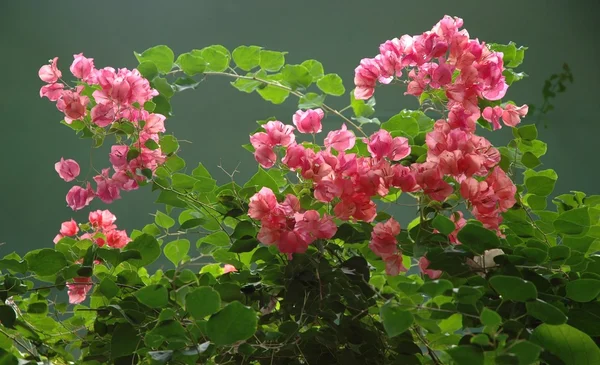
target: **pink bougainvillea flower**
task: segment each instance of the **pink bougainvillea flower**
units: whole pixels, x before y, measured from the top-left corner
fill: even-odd
[[[120,194],[119,183],[110,179],[108,175],[109,169],[102,169],[102,175],[97,175],[93,178],[96,183],[97,187],[95,194],[104,202],[108,204],[115,200],[120,199]]]
[[[325,147],[329,148],[329,147],[333,148],[338,151],[345,151],[350,149],[354,147],[356,138],[353,132],[348,130],[345,124],[343,124],[340,130],[330,131],[324,141]]]
[[[106,231],[114,230],[117,226],[113,224],[117,219],[115,215],[108,210],[97,210],[89,213],[88,219],[91,225],[96,229]]]
[[[73,283],[66,283],[68,289],[69,303],[73,304],[77,304],[81,303],[85,300],[88,293],[92,287],[92,277],[73,277]]]
[[[503,113],[503,111],[501,107],[497,106],[493,107],[487,107],[483,110],[482,115],[483,118],[487,121],[493,124],[493,128],[495,130],[503,128],[499,121]]]
[[[74,219],[69,220],[71,221],[66,221],[61,224],[60,235],[65,236],[73,236],[77,234],[79,230],[78,226]]]
[[[254,154],[255,160],[264,168],[270,168],[275,165],[277,160],[277,156],[274,151],[272,147],[265,145],[256,148]]]
[[[40,97],[46,97],[51,101],[57,101],[60,97],[64,88],[64,85],[60,83],[51,83],[53,84],[48,84],[41,87],[40,92]]]
[[[436,270],[428,269],[430,262],[425,256],[424,256],[419,259],[419,261],[418,265],[422,273],[428,276],[429,276],[429,278],[433,280],[437,279],[441,276],[442,272],[441,270]]]
[[[403,265],[402,256],[399,252],[398,254],[394,254],[384,257],[383,259],[385,263],[385,270],[387,275],[393,276],[397,276],[401,272],[406,272],[407,268]]]
[[[225,264],[223,268],[223,274],[226,274],[231,272],[235,272],[239,271],[235,268],[235,266],[229,264]]]
[[[392,138],[391,134],[385,130],[381,129],[373,134],[367,139],[364,141],[367,145],[368,151],[371,153],[372,157],[378,159],[387,158],[393,161],[397,161],[402,159],[410,154],[411,149],[407,139],[403,137],[398,137]]]
[[[397,251],[397,241],[396,236],[400,234],[400,225],[394,218],[390,218],[384,223],[381,222],[376,224],[371,234],[371,239],[368,247],[376,254],[379,256],[384,257],[395,254]]]
[[[95,195],[89,183],[87,183],[87,187],[83,188],[80,186],[73,186],[69,191],[66,196],[66,200],[69,207],[74,210],[79,210],[83,208],[88,205],[93,199]]]
[[[92,122],[100,127],[105,127],[113,123],[116,119],[116,114],[114,106],[112,103],[107,103],[105,104],[98,104],[91,109]]]
[[[373,95],[377,80],[381,77],[381,71],[378,62],[374,59],[366,58],[361,60],[360,65],[355,70],[354,82],[356,86],[354,93],[354,98],[361,100],[369,99]]]
[[[275,208],[277,204],[277,199],[275,195],[271,189],[264,186],[261,190],[250,198],[248,214],[251,218],[255,219],[260,220],[272,213]]]
[[[507,104],[504,109],[502,113],[502,119],[505,125],[513,127],[520,123],[521,119],[527,115],[528,111],[528,106],[523,104],[520,108],[512,104]]]
[[[61,160],[55,164],[55,169],[59,175],[64,181],[69,182],[74,180],[80,173],[80,167],[77,162],[71,159],[64,160],[61,156]]]
[[[279,121],[269,121],[262,127],[266,130],[266,134],[268,135],[270,143],[274,146],[278,145],[286,147],[292,144],[295,140],[295,136],[293,132],[295,128],[289,125],[286,125]]]
[[[131,241],[127,234],[125,230],[118,230],[114,229],[105,233],[106,237],[106,243],[109,247],[114,248],[119,248],[119,249],[124,247]]]
[[[321,120],[323,119],[324,113],[322,109],[319,108],[315,109],[310,109],[305,111],[299,110],[294,114],[293,118],[293,122],[296,127],[300,133],[317,133],[321,132],[322,128]]]
[[[77,78],[82,80],[87,81],[92,74],[92,70],[94,70],[94,65],[93,58],[87,58],[81,53],[73,55],[74,59],[73,63],[71,64],[70,69],[71,73]]]
[[[52,84],[58,81],[58,79],[62,77],[62,73],[57,67],[58,56],[51,61],[50,65],[45,65],[40,68],[38,75],[42,81]]]

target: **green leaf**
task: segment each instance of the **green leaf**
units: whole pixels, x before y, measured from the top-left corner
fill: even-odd
[[[140,151],[139,150],[134,148],[130,148],[127,153],[126,158],[128,162],[132,161],[140,155]]]
[[[426,294],[430,297],[433,298],[453,289],[452,282],[444,279],[436,279],[438,280],[427,281],[421,286],[420,291]]]
[[[577,302],[588,302],[593,300],[597,298],[600,293],[600,280],[590,279],[579,279],[572,281],[568,282],[566,286],[566,296],[571,299]]]
[[[239,253],[250,252],[255,248],[258,246],[259,242],[254,238],[248,238],[246,239],[239,239],[234,242],[229,250],[230,252]]]
[[[252,309],[243,305],[239,301],[234,301],[225,306],[222,310],[215,314],[209,319],[206,327],[208,336],[213,343],[218,346],[229,345],[239,341],[245,340],[253,336],[257,329],[257,319],[256,312]]]
[[[567,318],[561,310],[554,306],[540,299],[536,299],[535,301],[530,301],[526,303],[526,306],[528,314],[547,324],[554,325],[558,325],[563,324],[567,322]]]
[[[185,53],[178,56],[177,63],[181,68],[184,73],[190,76],[193,76],[200,73],[204,72],[206,68],[206,64],[205,60],[201,57],[192,55],[191,53]]]
[[[156,201],[156,203],[160,203],[175,207],[185,208],[187,207],[187,203],[179,199],[178,195],[175,192],[167,190],[163,190],[159,195],[159,196]]]
[[[185,161],[180,157],[176,155],[171,155],[167,160],[165,164],[166,167],[172,171],[178,171],[184,168],[185,166]]]
[[[325,95],[321,95],[314,93],[308,93],[299,99],[298,109],[309,109],[318,108],[322,106],[324,102],[326,96]]]
[[[206,63],[206,71],[221,72],[226,71],[229,66],[230,61],[231,57],[228,50],[224,47],[220,45],[214,45],[203,48],[200,52],[200,55]],[[192,53],[194,54],[198,53],[193,51]]]
[[[482,313],[481,311],[480,319],[483,324],[487,326],[498,326],[502,323],[502,319],[500,315],[496,312],[490,309],[484,307]]]
[[[566,324],[556,326],[547,324],[542,324],[535,329],[529,339],[532,342],[541,346],[547,351],[553,354],[562,360],[565,365],[600,364],[600,349],[588,335]]]
[[[527,188],[528,193],[541,196],[547,196],[551,194],[554,189],[555,184],[558,176],[554,170],[549,169],[537,172],[532,170],[527,170],[524,172],[525,180],[525,185]]]
[[[155,215],[155,223],[159,226],[168,229],[174,226],[175,222],[175,220],[169,216],[164,213],[157,211]]]
[[[175,173],[171,176],[172,180],[172,187],[176,188],[185,189],[189,189],[193,188],[195,183],[199,181],[195,178],[185,174],[179,173]]]
[[[155,150],[161,147],[153,140],[152,139],[148,139],[144,144],[146,148],[150,149],[151,150]]]
[[[525,140],[534,140],[537,138],[538,134],[537,128],[534,124],[530,124],[517,128],[514,129],[515,133],[521,138]]]
[[[164,45],[159,45],[146,50],[141,54],[133,52],[140,63],[147,61],[154,63],[159,71],[162,73],[166,73],[171,71],[173,65],[174,59],[174,54],[172,50],[168,47]]]
[[[474,223],[468,223],[458,232],[457,239],[462,243],[462,247],[469,249],[471,251],[481,255],[486,250],[499,247],[500,245],[500,241],[496,233]]]
[[[522,156],[521,159],[521,163],[526,167],[532,169],[540,165],[542,163],[541,162],[538,157],[536,157],[533,153],[529,152],[525,152]]]
[[[577,208],[566,211],[559,215],[557,219],[553,223],[556,232],[567,235],[582,236],[588,232],[590,227],[590,216],[588,207],[583,207],[581,208]]]
[[[179,149],[179,145],[177,139],[172,135],[163,135],[161,139],[160,140],[161,151],[166,154],[170,154],[175,152]]]
[[[416,136],[419,132],[419,125],[417,119],[413,116],[411,111],[404,110],[392,117],[386,122],[381,125],[381,128],[388,131],[393,137],[402,136]]]
[[[185,307],[192,317],[199,320],[204,318],[219,311],[221,307],[221,299],[219,293],[210,287],[200,287],[188,293],[185,298]]]
[[[185,239],[180,239],[173,241],[166,244],[163,250],[166,257],[177,267],[180,262],[186,257],[188,253],[190,248],[190,244],[189,240]]]
[[[257,172],[244,186],[244,188],[251,187],[256,187],[259,189],[263,187],[270,188],[274,193],[278,193],[279,191],[278,185],[274,178],[266,172],[263,168],[259,167]]]
[[[156,284],[158,285],[150,285],[142,288],[136,291],[134,295],[141,303],[151,308],[161,308],[165,307],[168,303],[168,291],[164,286]]]
[[[441,233],[445,235],[448,235],[453,232],[456,228],[454,222],[445,216],[438,214],[432,221],[432,226],[436,229]]]
[[[107,277],[105,277],[100,283],[98,287],[98,291],[108,299],[112,298],[118,294],[119,290],[118,286],[116,285],[114,281]],[[133,251],[128,251],[131,252]]]
[[[135,328],[130,323],[124,322],[126,323],[117,323],[114,328],[111,340],[110,351],[111,360],[120,357],[132,354],[137,350],[140,339],[139,335]]]
[[[140,73],[143,77],[151,81],[155,77],[158,75],[158,71],[157,67],[155,63],[150,61],[144,61],[139,64],[136,68]]]
[[[512,276],[496,275],[489,280],[490,285],[501,295],[503,299],[519,302],[523,302],[536,299],[537,297],[537,290],[534,284],[521,278]]]
[[[282,72],[283,80],[289,84],[293,90],[301,87],[307,88],[312,82],[312,77],[308,70],[305,66],[299,65],[288,65],[283,66]]]
[[[265,50],[260,50],[260,60],[259,64],[261,68],[266,71],[275,72],[281,69],[285,63],[285,56],[286,52],[281,52]]]
[[[274,104],[280,104],[284,102],[289,95],[289,91],[276,86],[271,85],[267,85],[266,87],[256,90],[259,94],[265,100],[269,101]]]
[[[324,76],[317,81],[317,85],[320,90],[327,94],[336,96],[340,96],[345,93],[345,89],[341,77],[336,74],[328,74]]]
[[[375,103],[373,98],[369,99],[374,101],[372,103],[368,103],[363,100],[356,99],[354,96],[354,89],[350,94],[351,106],[356,117],[368,117],[374,114],[375,111],[373,107]]]
[[[1,347],[0,348],[0,364],[3,365],[19,365],[20,363],[18,359],[13,354],[2,348],[3,346]],[[9,346],[11,345],[7,344],[7,348],[11,347]]]
[[[0,321],[3,327],[13,328],[14,324],[16,320],[16,314],[14,309],[10,306],[2,304],[0,304]]]
[[[444,351],[455,361],[456,365],[484,365],[484,356],[483,352],[479,347],[468,345],[461,345],[449,349]]]
[[[40,276],[49,276],[55,274],[69,264],[62,253],[51,249],[45,248],[31,251],[24,256],[24,258],[28,265],[30,270]]]
[[[0,259],[0,270],[8,269],[9,270],[20,273],[24,273],[27,271],[28,267],[27,262],[23,260],[18,259],[20,260],[9,258],[8,259],[9,255],[4,257],[6,258]]]
[[[527,365],[537,363],[539,356],[543,349],[539,346],[531,342],[524,340],[522,340],[515,343],[506,350],[509,353],[513,354],[517,357],[519,361],[519,365]]]
[[[235,49],[232,53],[233,60],[239,68],[245,71],[249,71],[254,68],[259,66],[260,61],[260,57],[261,47],[255,46],[240,46]]]
[[[175,93],[173,88],[166,79],[161,77],[158,77],[154,79],[152,83],[154,87],[160,94],[161,95],[168,99],[170,99],[174,94]]]
[[[380,316],[384,326],[384,328],[390,338],[399,335],[404,332],[410,328],[414,321],[414,317],[410,312],[401,309],[401,307],[391,302],[387,302],[381,307],[380,312]]]
[[[321,62],[314,60],[307,60],[301,63],[301,65],[305,67],[308,71],[312,78],[313,82],[318,80],[319,79],[324,76],[324,70],[322,65]]]
[[[138,251],[141,255],[141,259],[137,260],[138,259],[130,260],[130,261],[134,266],[139,267],[146,266],[150,264],[156,260],[160,256],[161,252],[160,247],[156,239],[152,236],[145,233],[137,237],[124,248],[125,251],[134,250]]]
[[[213,245],[222,247],[225,246],[229,246],[230,242],[230,239],[226,232],[221,231],[217,231],[219,232],[216,232],[199,239],[199,242],[201,242]]]

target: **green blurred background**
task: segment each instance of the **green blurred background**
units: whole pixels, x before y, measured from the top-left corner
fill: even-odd
[[[135,67],[137,63],[132,53],[159,44],[169,45],[176,54],[213,44],[221,44],[231,49],[239,45],[259,45],[269,49],[288,51],[286,62],[296,63],[312,58],[322,61],[326,72],[336,72],[344,79],[347,91],[352,88],[353,70],[361,58],[375,56],[382,41],[406,34],[417,34],[429,29],[445,14],[462,17],[471,36],[490,42],[506,43],[512,41],[529,47],[521,69],[531,76],[513,86],[506,97],[517,102],[541,105],[543,81],[568,62],[576,81],[554,102],[555,110],[547,119],[549,128],[540,130],[540,138],[549,144],[549,152],[543,159],[546,168],[554,168],[558,173],[557,194],[575,189],[598,195],[597,153],[599,125],[596,121],[598,110],[597,84],[600,79],[598,36],[599,1],[544,1],[540,0],[470,1],[358,1],[354,0],[254,1],[123,1],[105,0],[100,2],[64,1],[3,1],[0,5],[0,66],[4,85],[0,89],[1,120],[0,239],[0,257],[14,250],[21,254],[31,249],[52,246],[52,240],[62,222],[71,218],[85,220],[89,209],[74,213],[66,206],[65,195],[71,186],[60,179],[54,170],[54,163],[62,157],[79,160],[83,177],[89,171],[90,141],[77,139],[71,130],[59,124],[62,115],[48,99],[39,99],[40,81],[37,76],[38,68],[54,55],[59,57],[59,66],[66,75],[74,53],[82,53],[95,59],[96,67]],[[190,167],[200,160],[222,182],[227,181],[218,164],[231,171],[240,163],[238,179],[244,181],[255,172],[256,166],[251,155],[240,147],[256,127],[254,121],[274,116],[289,124],[297,102],[291,98],[279,107],[263,101],[258,95],[240,93],[228,84],[228,80],[215,78],[205,81],[197,91],[187,91],[172,98],[174,114],[166,123],[168,131],[194,143],[182,145],[182,154]],[[148,187],[122,194],[123,198],[108,206],[97,200],[92,203],[91,209],[109,209],[118,215],[118,226],[130,231],[153,221],[152,214],[160,207],[152,203],[155,197]],[[390,87],[377,90],[377,117],[383,121],[404,108],[415,106],[414,98],[402,97],[402,90]],[[107,147],[93,153],[94,167],[108,166]],[[490,138],[497,144],[505,144],[511,135],[507,127]],[[349,99],[345,97],[328,102],[337,107],[347,106]],[[339,127],[340,121],[331,116],[326,121],[330,129]],[[403,212],[400,218],[412,219],[411,212]]]

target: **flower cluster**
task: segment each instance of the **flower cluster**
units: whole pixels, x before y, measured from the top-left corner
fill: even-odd
[[[125,230],[118,230],[114,222],[118,218],[108,210],[97,210],[89,213],[88,221],[84,226],[89,228],[84,234],[77,236],[80,231],[80,227],[75,220],[71,219],[70,221],[62,222],[59,234],[55,236],[54,243],[57,243],[65,237],[75,237],[80,240],[90,240],[95,243],[100,247],[107,245],[108,247],[120,249],[126,246],[130,240]]]
[[[386,269],[386,273],[389,275],[397,275],[408,270],[403,265],[402,258],[402,254],[398,249],[396,236],[400,234],[401,226],[395,219],[391,218],[384,223],[380,222],[375,225],[371,234],[371,239],[368,247],[377,255],[381,257],[385,263]]]
[[[261,226],[257,239],[264,244],[277,246],[279,250],[290,258],[293,253],[302,253],[306,251],[309,245],[318,239],[328,239],[333,237],[336,232],[337,228],[331,217],[325,215],[321,217],[317,211],[313,210],[302,211],[297,197],[289,193],[283,202],[279,203],[274,193],[271,189],[264,187],[250,199],[248,215],[254,219],[260,220]]]
[[[428,149],[427,159],[424,163],[411,165],[417,184],[432,200],[443,201],[455,191],[452,181],[460,186],[461,195],[473,206],[471,213],[488,228],[498,231],[502,213],[514,205],[516,187],[499,167],[500,153],[488,140],[475,134],[477,120],[482,117],[491,123],[494,129],[500,129],[500,117],[506,126],[515,127],[527,113],[528,109],[526,105],[520,107],[510,104],[503,106],[485,107],[482,113],[479,104],[479,100],[496,101],[505,96],[508,87],[504,77],[503,53],[491,51],[485,44],[476,39],[470,39],[467,30],[459,30],[463,24],[462,19],[445,16],[432,30],[416,36],[405,35],[400,38],[387,41],[380,46],[380,54],[370,59],[363,59],[355,71],[355,98],[366,99],[372,96],[377,82],[385,84],[402,75],[402,70],[407,69],[408,84],[406,94],[419,96],[424,92],[443,90],[447,99],[446,108],[448,112],[447,118],[438,120],[425,138]]]
[[[88,222],[79,226],[76,221],[72,219],[62,223],[59,233],[54,239],[54,243],[58,243],[65,237],[73,237],[79,240],[89,240],[101,247],[106,245],[111,248],[120,249],[124,247],[131,241],[125,230],[118,230],[115,224],[116,216],[107,210],[98,210],[89,213]],[[69,299],[69,303],[76,304],[83,302],[92,287],[92,282],[91,277],[75,277],[71,283],[67,283]],[[78,236],[81,227],[87,231]],[[95,259],[94,264],[98,264],[101,262]],[[76,262],[82,264],[82,258]]]
[[[83,122],[92,130],[100,128],[112,127],[121,123],[130,122],[135,129],[133,145],[115,145],[111,147],[110,160],[114,173],[107,168],[93,178],[97,189],[92,189],[89,182],[84,186],[73,186],[66,195],[67,204],[75,211],[87,206],[96,196],[106,203],[119,199],[121,190],[127,191],[137,189],[139,182],[147,180],[142,170],[153,171],[164,162],[166,157],[158,146],[159,134],[165,131],[164,124],[165,116],[158,114],[150,113],[142,107],[159,93],[150,87],[149,82],[136,70],[116,69],[109,67],[96,70],[93,60],[77,53],[70,68],[71,73],[78,79],[76,87],[70,88],[62,79],[62,73],[57,66],[58,58],[54,58],[49,65],[43,65],[39,71],[39,76],[46,84],[40,89],[40,96],[55,101],[58,109],[65,114],[65,122],[71,124],[76,120]],[[72,181],[79,173],[79,167],[74,160],[62,160],[56,164],[56,170],[65,181]]]

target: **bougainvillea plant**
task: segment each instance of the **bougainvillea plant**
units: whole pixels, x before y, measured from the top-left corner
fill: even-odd
[[[76,54],[66,76],[55,58],[38,71],[43,84],[39,95],[52,101],[64,116],[62,123],[97,146],[112,143],[105,166],[90,179],[80,180],[81,167],[73,156],[62,157],[55,166],[58,176],[70,184],[65,203],[74,210],[84,210],[94,198],[108,204],[141,187],[155,191],[161,208],[144,228],[130,232],[118,229],[115,216],[107,209],[91,211],[86,222],[65,218],[52,244],[22,256],[12,253],[0,260],[0,363],[163,364],[600,364],[600,302],[600,256],[596,255],[600,233],[600,198],[577,191],[550,198],[558,175],[553,170],[539,168],[546,149],[533,124],[527,124],[528,107],[503,100],[510,85],[527,76],[515,70],[522,62],[526,47],[485,43],[470,37],[459,18],[445,17],[426,33],[386,40],[374,57],[361,60],[354,73],[354,89],[347,94],[340,75],[326,72],[316,59],[287,65],[284,53],[246,45],[231,51],[217,44],[178,55],[162,44],[135,55],[139,62],[137,69],[97,68],[92,59]],[[244,148],[254,154],[258,169],[250,180],[242,184],[232,172],[230,181],[220,186],[207,170],[213,161],[189,165],[178,155],[179,141],[165,130],[171,112],[170,99],[180,91],[197,88],[206,77],[225,77],[237,90],[255,94],[275,104],[299,101],[296,114],[259,121]],[[382,124],[376,117],[374,90],[388,84],[419,100],[419,110],[403,110]],[[512,128],[514,138],[506,147],[495,147],[477,131]],[[388,213],[399,205],[415,213],[414,221],[401,221]],[[325,101],[349,94],[349,106],[337,111]]]

